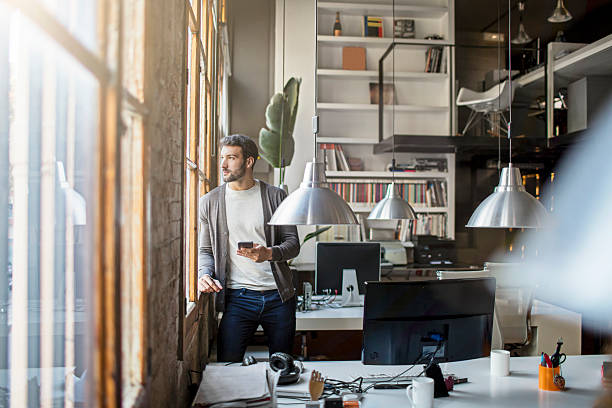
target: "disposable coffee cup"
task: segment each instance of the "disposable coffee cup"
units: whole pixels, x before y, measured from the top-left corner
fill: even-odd
[[[505,350],[491,350],[490,357],[490,375],[499,377],[508,376],[510,373],[509,367],[510,361],[510,352]]]

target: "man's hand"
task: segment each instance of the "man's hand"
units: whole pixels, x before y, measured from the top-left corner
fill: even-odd
[[[258,263],[271,260],[272,258],[272,249],[258,244],[254,244],[253,248],[246,248],[238,249],[237,252],[238,255],[246,257]]]
[[[198,290],[205,293],[218,292],[223,289],[221,283],[217,280],[208,275],[204,275],[198,279]]]

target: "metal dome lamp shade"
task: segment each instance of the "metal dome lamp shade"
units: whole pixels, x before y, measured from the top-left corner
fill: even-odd
[[[313,161],[306,163],[303,180],[299,188],[283,200],[272,216],[269,225],[335,225],[358,224],[357,218],[347,203],[335,192],[328,188],[326,180],[324,163],[318,161],[316,152],[317,148],[316,138],[319,131],[319,118],[317,114],[317,76],[318,54],[317,50],[318,16],[317,2],[315,0],[315,34],[314,105],[313,127],[314,141],[314,152]]]
[[[509,148],[509,165],[501,171],[499,184],[491,195],[486,198],[476,209],[465,227],[480,228],[539,228],[543,227],[547,215],[544,206],[535,198],[528,193],[522,184],[520,170],[512,165],[512,148],[511,129],[512,115],[511,98],[509,108],[508,132]],[[509,43],[508,57],[509,65],[509,83],[512,88],[511,70],[511,44]],[[510,0],[508,6],[509,14],[508,31],[510,35]],[[513,96],[511,91],[509,95],[509,99]]]
[[[521,45],[529,43],[533,40],[527,33],[523,24],[523,16],[525,8],[525,3],[522,1],[518,3],[519,15],[519,29],[518,33],[516,37],[512,39],[512,43],[515,44]]]
[[[551,16],[549,16],[547,20],[552,23],[561,23],[569,21],[573,18],[571,14],[564,5],[563,0],[557,0],[557,4]]]
[[[408,202],[403,199],[399,193],[395,184],[394,178],[396,165],[395,158],[395,140],[394,136],[395,112],[395,100],[393,100],[392,109],[392,139],[393,145],[392,169],[392,182],[388,187],[384,198],[378,202],[368,216],[368,220],[397,220],[406,219],[411,220],[416,219],[415,212]],[[393,84],[395,84],[395,60],[394,56],[395,52],[395,48],[393,48],[392,71]],[[394,14],[395,8],[393,3],[393,21],[395,21]]]

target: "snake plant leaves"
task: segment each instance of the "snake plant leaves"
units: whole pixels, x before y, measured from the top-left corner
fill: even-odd
[[[293,137],[293,132],[296,120],[301,79],[292,77],[287,82],[284,88],[284,92],[275,94],[271,99],[269,104],[266,109],[266,128],[261,129],[259,135],[260,156],[274,167],[278,168],[290,165],[294,154],[295,143]]]

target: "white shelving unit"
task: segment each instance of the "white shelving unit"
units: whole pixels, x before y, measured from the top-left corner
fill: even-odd
[[[372,166],[377,168],[377,170],[354,171],[326,171],[326,178],[329,183],[353,183],[366,181],[369,183],[389,183],[394,176],[396,182],[424,182],[436,180],[446,182],[447,197],[447,206],[442,207],[430,206],[425,206],[422,204],[413,204],[414,212],[425,214],[446,214],[447,225],[446,226],[448,238],[454,239],[455,235],[454,227],[455,223],[455,154],[446,154],[415,154],[414,157],[444,157],[447,161],[448,171],[444,172],[440,171],[431,171],[397,172],[393,174],[391,172],[380,169],[384,164],[378,155],[370,159]],[[353,211],[366,217],[375,205],[374,203],[354,202],[348,202]]]
[[[318,2],[318,65],[317,69],[318,87],[317,107],[321,118],[321,128],[318,143],[341,144],[346,155],[364,160],[365,171],[328,171],[326,175],[330,183],[339,182],[351,183],[357,180],[388,183],[393,175],[385,169],[391,161],[391,153],[373,155],[373,145],[379,142],[378,123],[378,105],[370,103],[370,83],[378,83],[379,60],[393,41],[393,18],[414,19],[415,39],[395,38],[396,43],[402,43],[385,59],[383,77],[386,84],[394,81],[395,108],[388,104],[384,110],[384,138],[388,137],[393,133],[426,136],[447,136],[453,133],[454,107],[454,52],[450,45],[454,45],[454,0],[395,0],[395,14],[392,7],[393,0],[340,0]],[[455,209],[455,159],[453,154],[421,154],[397,153],[398,163],[417,157],[446,157],[449,172],[425,172],[395,173],[397,180],[445,180],[447,187],[447,207],[426,207],[418,204],[415,210],[419,213],[442,213],[447,215],[447,236],[454,239]],[[366,54],[366,70],[356,71],[342,69],[342,47],[364,47]],[[427,49],[434,47],[444,47],[445,68],[443,72],[425,72]],[[384,37],[363,37],[362,32],[363,16],[382,17]],[[331,35],[336,12],[340,13],[343,35],[338,37]],[[354,210],[365,215],[375,205],[367,203],[350,203]],[[424,38],[435,34],[441,36],[443,40],[429,40]]]

